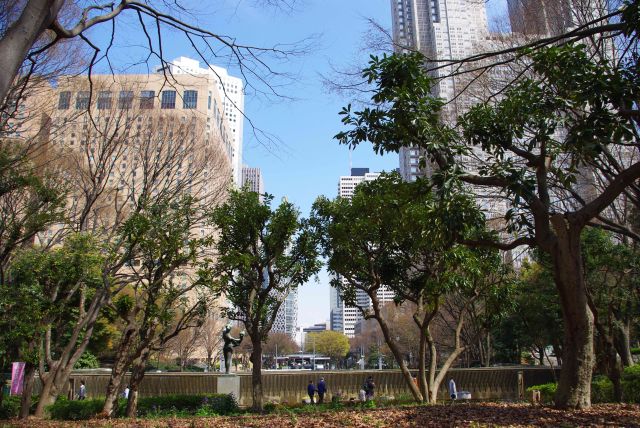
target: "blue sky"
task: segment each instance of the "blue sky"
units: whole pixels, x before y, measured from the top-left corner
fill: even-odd
[[[336,196],[339,175],[348,175],[350,162],[354,167],[368,167],[373,171],[390,170],[398,167],[398,155],[376,156],[368,145],[361,146],[350,154],[346,147],[339,145],[332,137],[342,129],[338,111],[350,101],[336,94],[328,92],[322,83],[321,74],[330,74],[332,65],[339,68],[356,63],[365,63],[369,53],[361,50],[363,35],[368,29],[367,18],[372,18],[386,27],[391,27],[390,0],[298,0],[295,10],[287,13],[255,6],[248,0],[216,0],[216,2],[189,2],[194,14],[184,19],[216,32],[236,37],[238,42],[266,47],[280,43],[292,43],[312,36],[311,48],[306,55],[272,65],[277,69],[296,75],[295,83],[279,88],[280,92],[294,100],[248,96],[245,101],[246,114],[258,128],[277,137],[279,143],[268,145],[253,138],[250,127],[245,123],[244,164],[262,169],[266,192],[274,194],[276,202],[285,196],[299,207],[304,217],[308,216],[311,205],[318,195]],[[329,291],[327,275],[324,271],[314,280],[299,289],[299,325],[303,327],[329,319]],[[143,36],[137,29],[136,19],[128,18],[119,22],[117,47],[111,56],[113,63],[121,68],[144,57],[144,53],[138,46]],[[165,57],[172,58],[183,55],[198,58],[186,38],[170,36],[165,38],[163,45]],[[503,14],[506,0],[488,0],[490,18]],[[103,25],[95,29],[95,36],[103,42],[108,26]],[[140,67],[133,67],[128,72],[143,71]],[[151,66],[156,66],[157,60],[151,59]],[[103,72],[106,64],[102,63],[99,70]]]
[[[246,113],[262,126],[279,137],[287,146],[274,154],[250,139],[245,140],[245,163],[262,169],[266,190],[276,196],[276,200],[284,196],[299,206],[304,216],[308,215],[310,206],[318,195],[336,196],[339,175],[348,175],[350,162],[355,167],[369,167],[373,171],[390,170],[398,167],[398,155],[376,156],[368,145],[360,146],[350,154],[347,148],[339,145],[332,137],[342,128],[337,112],[349,102],[334,93],[326,93],[318,73],[330,73],[330,64],[346,66],[368,56],[368,52],[360,51],[363,35],[367,28],[366,18],[370,17],[387,27],[391,26],[389,0],[324,0],[307,2],[298,12],[288,16],[254,18],[253,24],[260,25],[261,31],[272,32],[270,38],[301,38],[310,33],[320,33],[318,49],[300,62],[301,81],[291,90],[300,101],[266,105],[247,100]],[[328,276],[324,270],[318,277],[318,281],[313,281],[300,288],[298,324],[302,327],[329,320],[329,297]],[[493,0],[488,4],[491,17],[500,15],[504,9],[504,1]]]

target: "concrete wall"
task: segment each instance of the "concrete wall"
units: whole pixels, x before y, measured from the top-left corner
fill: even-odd
[[[327,401],[334,393],[341,392],[344,399],[356,398],[359,390],[367,376],[373,376],[376,386],[376,396],[399,397],[410,393],[399,370],[369,371],[263,371],[263,389],[266,402],[280,402],[297,403],[306,397],[306,387],[310,379],[317,382],[322,375],[325,379],[328,389]],[[554,381],[553,370],[547,367],[520,367],[460,369],[451,369],[440,389],[439,398],[443,399],[447,397],[446,385],[450,377],[454,379],[459,390],[471,391],[473,399],[517,399],[528,386]],[[142,382],[140,392],[142,396],[216,393],[218,373],[148,373]],[[109,375],[103,372],[77,371],[72,374],[69,389],[77,392],[81,380],[85,381],[89,398],[104,396]],[[247,373],[239,373],[240,381],[240,405],[247,406],[251,404],[251,375]]]

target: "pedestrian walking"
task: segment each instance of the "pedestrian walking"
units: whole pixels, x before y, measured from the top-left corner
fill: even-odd
[[[310,380],[307,388],[308,394],[310,398],[310,404],[314,404],[314,398],[316,390],[316,388],[313,382],[313,380]]]
[[[363,388],[365,392],[365,400],[368,401],[373,399],[375,394],[375,384],[372,376],[368,376],[363,386]]]
[[[85,400],[86,398],[86,388],[85,381],[83,380],[81,380],[78,395],[78,399],[81,400]]]
[[[324,400],[324,396],[326,392],[326,384],[324,378],[325,377],[321,377],[317,385],[317,391],[319,399],[318,400],[318,404],[323,404]]]
[[[130,390],[128,384],[124,390],[122,395],[124,399],[128,399],[128,397]]]

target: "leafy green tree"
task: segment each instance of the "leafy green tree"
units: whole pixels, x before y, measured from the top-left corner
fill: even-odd
[[[594,315],[598,369],[609,377],[613,384],[615,401],[623,401],[623,392],[621,382],[623,365],[633,365],[630,353],[629,332],[632,321],[637,315],[640,307],[639,294],[640,286],[637,279],[640,258],[635,243],[631,245],[618,241],[616,236],[609,232],[594,228],[589,228],[582,235],[582,250],[586,277],[589,306]]]
[[[90,331],[76,328],[78,321],[88,309],[90,299],[86,299],[102,287],[101,270],[104,256],[92,235],[78,234],[69,236],[62,247],[51,250],[40,248],[25,249],[17,254],[10,266],[7,283],[3,287],[0,300],[1,307],[0,328],[4,340],[17,348],[17,353],[27,364],[21,416],[27,417],[35,372],[38,367],[43,385],[38,407],[45,406],[40,402],[53,403],[52,398],[62,392],[64,385],[59,381],[72,370],[72,365],[63,371],[56,370],[59,361],[56,357],[66,348],[74,349],[81,354],[74,357],[77,362],[89,341]]]
[[[66,192],[64,187],[54,174],[42,165],[42,159],[38,160],[18,141],[0,139],[0,285],[6,281],[5,272],[18,248],[32,244],[37,234],[44,231],[50,225],[64,218],[63,208]]]
[[[89,351],[85,351],[77,362],[74,366],[74,369],[94,369],[100,366],[99,362],[96,356]]]
[[[562,348],[563,324],[559,298],[556,292],[553,277],[547,257],[541,259],[539,252],[534,252],[534,261],[530,262],[526,260],[522,264],[512,297],[514,304],[511,311],[501,321],[494,330],[496,341],[497,358],[501,361],[519,364],[523,353],[537,354],[540,364],[545,364],[545,354],[548,346],[552,346],[555,355],[560,365],[562,360]]]
[[[433,83],[423,68],[425,59],[418,54],[373,58],[363,77],[376,86],[372,100],[375,105],[355,112],[348,107],[342,111],[343,122],[352,128],[337,135],[341,143],[355,146],[366,141],[372,143],[376,152],[397,151],[402,147],[421,147],[428,153],[428,161],[436,164],[435,182],[443,191],[458,181],[500,194],[510,200],[511,206],[505,218],[516,238],[508,242],[480,238],[476,243],[506,250],[525,245],[536,247],[550,256],[556,287],[560,297],[565,329],[563,368],[555,402],[561,408],[582,408],[590,406],[590,382],[594,363],[593,340],[593,316],[589,308],[579,239],[583,230],[640,177],[640,162],[620,163],[612,153],[616,150],[637,146],[637,96],[638,78],[637,59],[612,65],[605,60],[592,60],[584,46],[565,45],[522,54],[529,56],[532,74],[519,78],[499,99],[477,105],[459,118],[455,126],[439,121],[443,102],[432,95]],[[590,175],[584,171],[605,171],[602,186],[593,189],[590,195],[581,194],[575,183]],[[624,32],[631,38],[636,38],[637,13],[625,13]],[[482,161],[477,169],[467,161],[478,155]],[[629,11],[637,11],[637,3],[629,3]]]
[[[143,203],[143,208],[131,216],[122,226],[121,234],[124,240],[136,243],[130,255],[129,285],[116,299],[115,307],[125,324],[116,352],[115,360],[107,389],[103,413],[111,417],[116,410],[118,396],[121,391],[126,371],[131,370],[129,385],[130,390],[126,412],[128,417],[136,416],[138,391],[145,374],[145,369],[152,352],[160,350],[170,340],[184,330],[204,323],[211,296],[208,285],[195,276],[189,278],[178,275],[178,271],[192,271],[198,268],[198,256],[202,254],[207,240],[195,236],[191,230],[205,219],[205,208],[189,195],[178,198],[166,198]]]
[[[261,411],[263,407],[262,381],[261,377],[263,342],[267,340],[278,310],[289,292],[305,282],[319,270],[317,239],[309,228],[306,220],[300,219],[298,210],[284,199],[275,210],[271,208],[272,197],[266,194],[264,204],[257,193],[244,189],[231,191],[228,201],[214,209],[211,219],[218,232],[215,242],[216,257],[203,272],[209,278],[217,295],[224,296],[231,305],[223,310],[223,315],[228,319],[242,322],[252,343],[252,393],[254,410]]]
[[[349,340],[344,334],[336,331],[327,330],[325,331],[307,334],[305,341],[305,352],[315,352],[329,357],[337,361],[345,357],[349,351],[350,347]]]
[[[484,281],[501,264],[496,250],[468,248],[457,243],[482,230],[483,218],[470,197],[461,190],[444,198],[431,191],[426,182],[404,183],[396,173],[360,185],[351,200],[339,198],[333,201],[320,197],[313,207],[313,220],[322,235],[323,251],[328,260],[329,270],[337,274],[332,283],[341,293],[346,303],[359,309],[364,319],[375,319],[416,400],[435,400],[438,388],[448,369],[465,348],[461,341],[461,332],[470,302],[484,293],[489,283]],[[414,383],[397,340],[393,334],[379,298],[381,287],[388,287],[396,293],[396,303],[409,302],[414,304],[413,320],[419,329],[419,387]],[[442,303],[447,301],[451,308],[457,304],[454,333],[455,343],[454,348],[437,374],[437,351],[435,341],[431,333],[431,323],[442,310]],[[371,303],[358,299],[358,293],[366,294]],[[427,352],[430,362],[428,376],[426,372]]]

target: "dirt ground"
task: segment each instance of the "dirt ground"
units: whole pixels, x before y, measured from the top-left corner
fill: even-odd
[[[32,419],[24,421],[0,421],[0,427],[33,428],[61,428],[65,427],[116,428],[134,427],[145,428],[205,428],[265,427],[269,428],[292,427],[308,428],[331,427],[373,428],[382,427],[402,428],[407,427],[602,427],[640,427],[640,405],[596,405],[587,410],[573,411],[561,411],[546,407],[533,407],[527,404],[477,403],[469,404],[457,403],[453,406],[443,405],[363,410],[349,410],[310,414],[276,414],[260,416],[189,418],[95,420],[76,422],[41,421]]]

